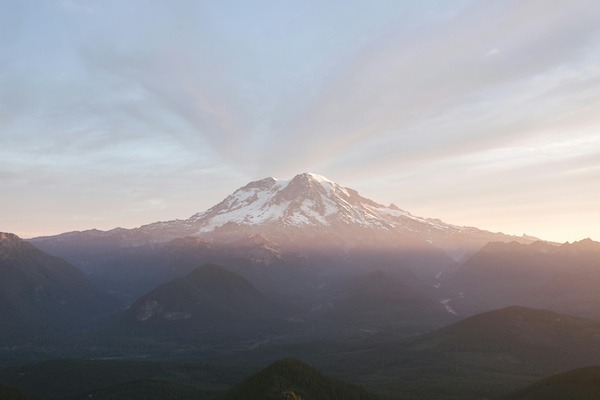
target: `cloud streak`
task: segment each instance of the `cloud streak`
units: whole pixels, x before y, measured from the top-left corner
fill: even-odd
[[[444,148],[458,141],[488,141],[487,127],[480,122],[474,131],[469,125],[469,111],[500,116],[491,124],[506,123],[506,115],[522,106],[513,103],[521,96],[527,96],[535,80],[545,74],[551,79],[554,71],[565,67],[575,74],[598,61],[597,51],[586,60],[582,60],[599,30],[591,12],[596,6],[591,2],[523,2],[517,3],[495,2],[494,6],[479,4],[441,25],[409,33],[393,33],[365,47],[335,72],[331,84],[322,90],[322,95],[309,112],[300,116],[290,137],[294,145],[277,153],[281,155],[273,164],[281,165],[294,159],[293,170],[308,158],[318,163],[385,137],[404,155],[418,154],[424,149]],[[429,127],[429,132],[415,132],[419,127],[445,118],[453,120],[445,126]],[[521,134],[506,130],[495,134],[496,138]],[[486,56],[490,46],[501,48],[491,59]],[[567,103],[567,99],[556,96],[555,100]],[[561,90],[572,90],[567,82]],[[302,137],[300,144],[293,141],[294,137]],[[506,110],[498,109],[498,103],[503,104]],[[540,121],[535,115],[530,121]]]
[[[272,1],[246,3],[134,1],[130,2],[59,0],[41,3],[30,1],[11,3],[0,16],[0,190],[5,193],[0,221],[11,221],[8,231],[43,233],[30,214],[57,231],[96,226],[136,225],[153,220],[187,216],[206,208],[246,181],[272,175],[286,177],[302,171],[315,171],[352,186],[381,201],[393,201],[422,215],[469,223],[469,213],[460,207],[466,194],[472,211],[478,202],[500,208],[503,202],[514,208],[527,225],[522,211],[551,204],[564,216],[575,203],[588,208],[598,194],[588,183],[599,178],[596,159],[600,118],[596,113],[600,102],[600,27],[594,17],[600,13],[597,1],[394,2],[306,2],[291,4]],[[545,181],[554,181],[578,196],[571,202]],[[505,229],[496,219],[481,217],[482,227]],[[37,208],[33,199],[45,198],[48,205]],[[522,231],[516,222],[507,229]],[[449,208],[440,209],[439,197]],[[71,209],[76,210],[77,218],[68,216]]]

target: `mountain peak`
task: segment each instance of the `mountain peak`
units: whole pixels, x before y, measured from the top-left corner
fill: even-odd
[[[344,226],[351,225],[388,230],[398,225],[390,220],[401,216],[417,219],[396,207],[391,209],[359,195],[357,191],[342,186],[321,175],[306,172],[297,175],[289,180],[276,179],[271,177],[249,183],[237,190],[220,203],[206,211],[192,216],[189,222],[199,227],[199,233],[211,232],[228,224],[245,225],[271,225],[303,227],[312,226]]]
[[[5,245],[9,243],[23,242],[21,241],[23,240],[16,235],[11,233],[1,232],[0,233],[0,244]]]
[[[0,241],[10,240],[12,238],[17,236],[15,235],[10,233],[0,232]]]
[[[0,232],[0,260],[18,257],[23,254],[29,251],[36,250],[32,245],[26,242],[16,235],[11,233]]]
[[[295,179],[310,180],[322,183],[324,182],[333,184],[334,182],[331,180],[321,175],[313,173],[308,172],[304,172],[297,175],[291,180]]]

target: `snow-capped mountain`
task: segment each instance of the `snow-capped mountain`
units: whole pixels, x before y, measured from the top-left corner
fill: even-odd
[[[320,175],[309,173],[302,173],[289,180],[268,178],[252,182],[238,189],[219,203],[204,212],[199,212],[188,219],[154,223],[130,230],[120,228],[105,232],[96,230],[68,233],[52,237],[34,239],[33,242],[50,252],[57,247],[71,247],[74,252],[84,248],[89,255],[90,248],[103,250],[107,247],[127,247],[166,242],[183,237],[194,236],[211,241],[230,241],[258,234],[285,248],[310,245],[339,246],[348,249],[362,246],[382,248],[391,246],[418,249],[439,248],[457,261],[475,252],[490,241],[515,241],[530,243],[536,239],[528,237],[517,237],[448,224],[436,219],[416,217],[392,204],[387,206],[361,196],[357,191],[340,185]]]
[[[387,207],[360,196],[355,190],[344,187],[320,175],[305,173],[297,176],[290,180],[280,180],[269,178],[251,183],[237,190],[220,203],[208,210],[192,216],[189,220],[196,223],[202,233],[212,231],[228,223],[243,225],[253,225],[277,223],[286,226],[335,226],[352,225],[389,230],[398,227],[397,218],[411,218],[432,226],[436,224],[423,219],[416,218],[394,206]]]

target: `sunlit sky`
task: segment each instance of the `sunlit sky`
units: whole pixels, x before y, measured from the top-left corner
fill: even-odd
[[[156,221],[186,218],[215,204],[246,182],[272,176],[285,179],[306,171],[322,174],[383,204],[392,202],[416,215],[518,235],[525,233],[559,242],[600,237],[600,4],[597,0],[481,1],[302,1],[0,0],[0,229],[26,237],[95,228],[133,227]]]

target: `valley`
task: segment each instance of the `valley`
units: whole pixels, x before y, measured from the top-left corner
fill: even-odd
[[[293,398],[420,399],[494,399],[509,395],[553,374],[600,363],[600,299],[594,291],[600,275],[600,243],[589,240],[559,245],[527,236],[517,237],[446,224],[438,220],[416,217],[392,205],[387,208],[319,175],[301,174],[286,182],[268,178],[242,187],[214,207],[187,220],[155,223],[131,230],[75,232],[25,241],[5,232],[0,243],[1,291],[4,323],[0,345],[0,384],[40,399],[108,398],[161,398],[252,399],[259,392],[272,399]]]

